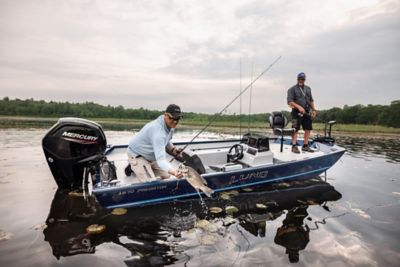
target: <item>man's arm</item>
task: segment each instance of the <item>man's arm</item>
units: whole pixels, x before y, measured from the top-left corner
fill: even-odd
[[[314,101],[311,101],[310,104],[312,110],[311,113],[311,117],[314,118],[317,116],[317,112],[315,106]]]
[[[175,169],[170,165],[166,159],[166,153],[164,144],[162,138],[155,134],[152,139],[152,144],[154,151],[155,156],[157,163],[161,169],[178,178],[182,177],[182,174]]]
[[[295,98],[294,87],[293,87],[289,89],[288,88],[287,95],[287,102],[290,107],[294,109],[297,109],[300,113],[304,114],[305,112],[304,108],[299,105],[295,102]]]
[[[305,112],[305,109],[304,108],[293,101],[289,102],[288,101],[288,105],[292,108],[296,109],[302,114],[306,113]]]
[[[314,118],[317,116],[316,108],[315,107],[314,100],[312,94],[310,86],[309,88],[308,86],[309,90],[310,102],[309,104],[311,108],[311,117]]]
[[[182,153],[182,149],[178,148],[175,146],[170,142],[169,142],[166,147],[166,152],[171,155],[175,157],[175,158],[183,155],[180,154]]]

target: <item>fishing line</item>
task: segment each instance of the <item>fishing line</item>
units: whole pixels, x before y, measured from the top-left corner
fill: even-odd
[[[280,56],[274,61],[263,71],[243,90],[232,100],[218,113],[214,114],[214,115],[206,126],[201,130],[183,147],[182,151],[186,149],[186,147],[192,143],[197,137],[215,121],[218,116],[219,116],[233,103],[244,93],[250,88],[251,88],[254,83],[269,70],[271,69],[273,65],[274,65],[280,60],[282,56]]]

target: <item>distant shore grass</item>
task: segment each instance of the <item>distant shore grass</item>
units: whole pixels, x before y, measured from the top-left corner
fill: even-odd
[[[58,118],[11,116],[0,116],[0,128],[48,128],[58,121]],[[356,134],[354,133],[367,134],[391,134],[400,135],[400,128],[395,128],[376,125],[343,124],[336,124],[333,128],[333,132],[344,134],[345,133]],[[126,119],[104,118],[87,118],[102,125],[105,130],[136,130],[140,128],[148,122],[148,120]],[[209,127],[208,131],[214,131],[230,133],[239,133],[240,126],[239,122],[220,122],[216,121]],[[190,128],[201,129],[208,123],[205,122],[183,119],[180,125],[180,128],[185,129]],[[255,123],[251,123],[251,131],[262,132],[270,129],[269,124],[257,122]],[[324,128],[324,124],[320,123],[316,123],[313,125],[316,132],[323,132]],[[248,127],[247,121],[242,123],[242,133],[246,132]]]

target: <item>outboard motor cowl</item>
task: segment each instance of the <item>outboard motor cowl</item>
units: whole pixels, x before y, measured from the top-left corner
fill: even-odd
[[[91,161],[99,160],[104,153],[107,145],[106,138],[101,126],[93,121],[77,118],[61,118],[47,133],[42,140],[42,144],[47,163],[59,188],[68,189],[76,188],[82,185],[84,169]]]

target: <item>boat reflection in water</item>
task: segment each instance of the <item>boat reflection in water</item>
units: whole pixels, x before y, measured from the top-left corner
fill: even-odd
[[[241,190],[222,193],[214,198],[205,200],[195,199],[164,204],[156,206],[137,207],[122,211],[123,215],[118,215],[116,211],[102,209],[93,198],[86,198],[78,193],[58,190],[55,194],[46,223],[47,227],[44,231],[45,239],[52,247],[54,256],[58,259],[79,254],[95,253],[96,247],[106,242],[112,242],[125,248],[132,254],[123,260],[129,266],[160,266],[176,263],[186,263],[191,260],[186,251],[186,245],[191,232],[198,230],[207,233],[198,240],[197,246],[213,245],[218,238],[225,238],[230,234],[228,229],[234,226],[255,236],[261,238],[265,237],[266,228],[271,229],[272,222],[278,218],[283,219],[281,226],[277,228],[274,240],[269,246],[284,246],[290,262],[299,262],[299,251],[305,249],[309,241],[310,228],[304,222],[308,215],[307,208],[311,205],[318,205],[330,212],[326,201],[335,201],[341,198],[341,194],[328,183],[323,181],[320,177],[307,180],[294,180],[288,183],[280,183],[267,186],[247,188]],[[105,225],[105,231],[96,234],[87,232],[87,227],[94,224]],[[115,252],[110,250],[110,255]]]

